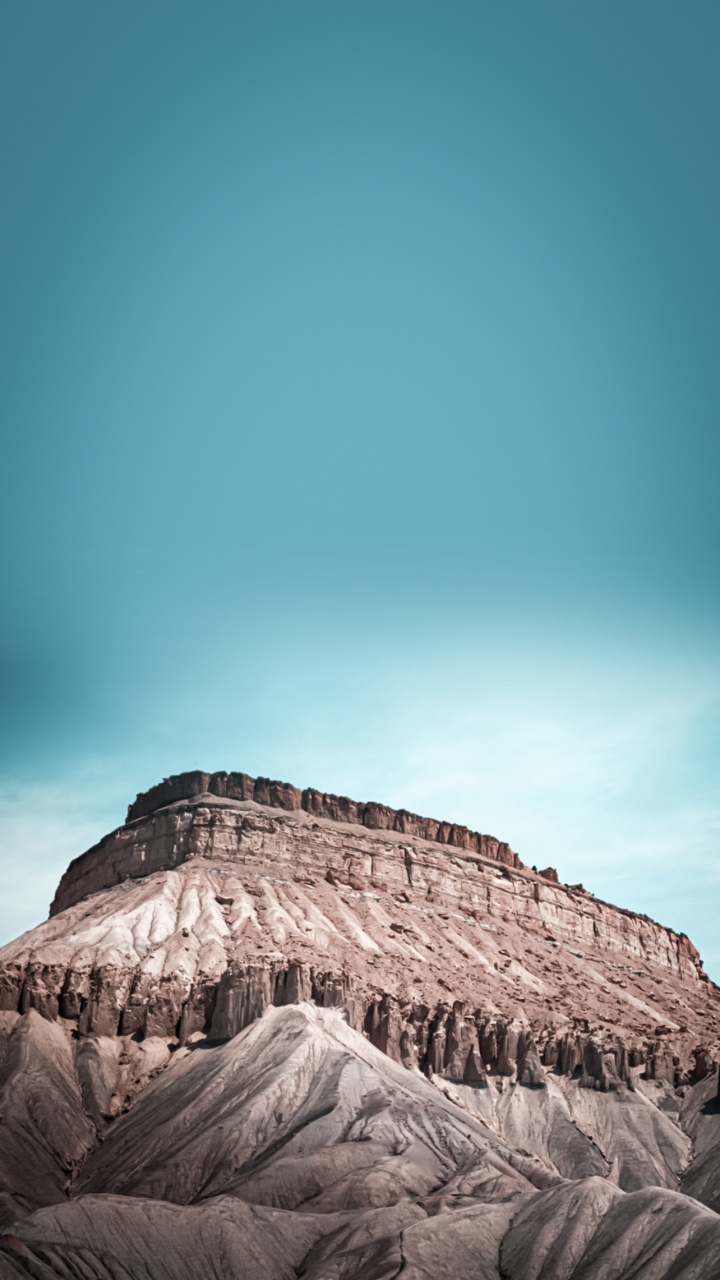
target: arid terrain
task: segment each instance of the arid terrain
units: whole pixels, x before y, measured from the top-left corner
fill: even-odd
[[[488,1280],[710,1280],[720,1274],[720,995],[688,937],[559,882],[553,869],[530,870],[506,842],[452,823],[242,775],[193,773],[166,780],[131,804],[126,824],[70,864],[45,922],[0,951],[0,1276],[110,1280],[263,1277],[316,1280],[466,1277]]]

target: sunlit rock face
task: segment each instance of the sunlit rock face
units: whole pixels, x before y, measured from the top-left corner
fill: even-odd
[[[73,862],[61,882],[48,920],[0,951],[0,1276],[177,1276],[214,1275],[350,1277],[477,1275],[495,1279],[702,1277],[720,1273],[720,1104],[716,1098],[720,1031],[720,996],[688,938],[559,882],[551,867],[535,874],[506,843],[453,824],[244,775],[192,773],[167,780],[131,804],[127,823]]]

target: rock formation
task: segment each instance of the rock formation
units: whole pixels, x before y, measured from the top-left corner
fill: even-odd
[[[529,871],[507,844],[461,826],[245,775],[195,773],[171,778],[136,799],[123,826],[71,864],[59,885],[49,920],[0,950],[0,1184],[0,1276],[190,1276],[204,1271],[209,1239],[215,1275],[392,1276],[454,1275],[447,1258],[457,1250],[470,1274],[510,1280],[640,1276],[656,1280],[720,1273],[720,1111],[716,1062],[720,1052],[720,997],[687,937],[560,882],[555,870]],[[626,1271],[612,1239],[622,1227]],[[669,1238],[659,1251],[651,1245],[660,1227]],[[668,1223],[685,1242],[676,1248]]]

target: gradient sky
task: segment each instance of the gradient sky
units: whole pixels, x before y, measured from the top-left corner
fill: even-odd
[[[0,7],[0,153],[2,161],[2,675],[0,942],[41,921],[66,862],[122,820],[128,800],[164,775],[192,767],[240,769],[454,819],[508,840],[528,863],[556,865],[562,878],[689,933],[719,981],[720,635],[718,476],[720,383],[720,7],[713,3],[424,3],[420,0],[242,3],[6,3]]]

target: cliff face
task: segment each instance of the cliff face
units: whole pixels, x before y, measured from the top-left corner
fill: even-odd
[[[505,844],[458,826],[244,775],[194,773],[167,780],[131,805],[127,823],[70,864],[45,922],[0,950],[0,1232],[0,1275],[90,1280],[195,1276],[386,1280],[401,1273],[422,1280],[473,1274],[485,1280],[628,1280],[702,1280],[720,1268],[720,1108],[715,1064],[720,1046],[720,996],[688,938],[560,882],[551,867],[535,874]]]
[[[87,894],[109,886],[128,876],[139,876],[161,868],[173,866],[196,854],[191,836],[184,839],[172,828],[154,820],[152,830],[143,827],[136,833],[134,824],[184,800],[196,802],[205,796],[211,804],[218,798],[234,802],[253,802],[264,807],[297,813],[372,830],[389,831],[477,853],[483,857],[510,866],[522,867],[521,861],[506,843],[456,824],[423,817],[405,810],[398,810],[373,802],[360,802],[308,788],[302,791],[287,783],[236,773],[192,771],[168,778],[145,793],[140,793],[128,809],[127,825],[104,839],[99,845],[72,862],[62,879],[50,910],[51,916]]]
[[[194,773],[167,780],[130,805],[128,822],[72,864],[61,880],[49,922],[0,950],[0,1007],[70,1019],[82,1034],[190,1036],[200,1031],[220,1040],[234,1035],[268,1007],[303,1000],[344,1007],[351,1024],[397,1060],[455,1079],[494,1074],[540,1081],[542,1066],[581,1075],[604,1090],[644,1074],[673,1082],[710,1060],[720,1033],[718,996],[688,939],[647,919],[600,902],[582,889],[527,870],[506,844],[451,824],[239,774]]]

